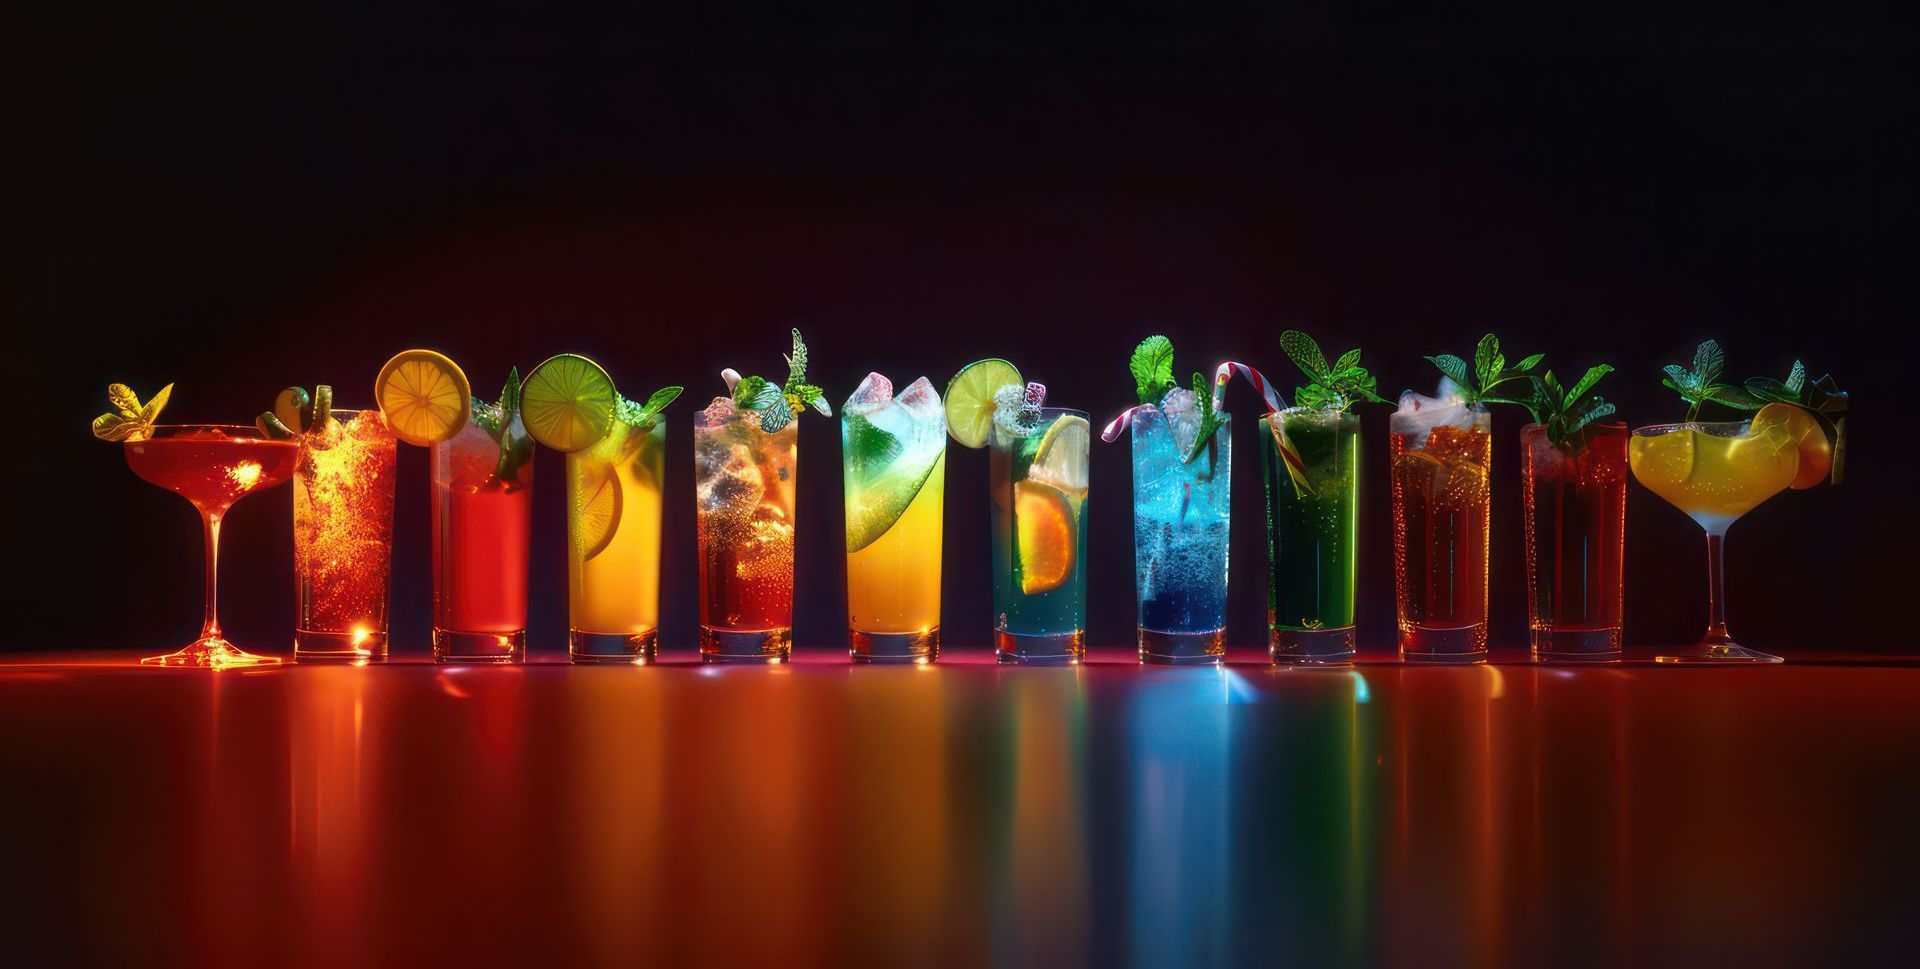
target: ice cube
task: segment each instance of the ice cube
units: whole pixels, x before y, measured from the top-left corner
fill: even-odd
[[[715,397],[703,411],[703,415],[709,424],[717,424],[729,422],[737,416],[737,409],[731,397]]]
[[[1400,396],[1397,409],[1390,419],[1390,428],[1393,434],[1409,437],[1408,446],[1414,448],[1424,447],[1435,428],[1447,427],[1466,430],[1474,428],[1477,418],[1476,409],[1467,406],[1459,387],[1450,380],[1442,377],[1435,397],[1429,397],[1410,390],[1404,391]]]
[[[1010,437],[1029,437],[1039,432],[1040,427],[1023,424],[1020,418],[1020,413],[1025,394],[1025,388],[1016,384],[1008,384],[998,389],[994,395],[993,422],[1000,431]]]
[[[945,408],[940,396],[928,379],[922,376],[893,398],[895,406],[908,421],[906,435],[902,438],[908,454],[930,460],[935,453],[944,450],[946,438]]]
[[[1203,403],[1193,391],[1177,387],[1168,391],[1161,400],[1160,408],[1173,434],[1176,449],[1183,457],[1191,450],[1198,436],[1202,421],[1202,406],[1211,407],[1211,401]]]
[[[745,513],[757,506],[764,494],[764,482],[751,448],[741,444],[728,445],[714,441],[715,446],[704,446],[697,450],[697,496],[701,509],[708,511],[733,510]]]
[[[866,416],[887,407],[894,399],[893,387],[887,377],[872,371],[860,384],[843,405],[843,413]]]

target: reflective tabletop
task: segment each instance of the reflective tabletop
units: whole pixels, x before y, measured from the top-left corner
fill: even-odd
[[[971,656],[927,668],[862,668],[814,659],[782,667],[440,667],[418,664],[207,671],[139,669],[130,655],[22,655],[0,664],[0,765],[10,940],[63,962],[338,966],[470,960],[569,964],[701,959],[766,964],[1672,963],[1710,958],[1774,964],[1902,954],[1919,936],[1905,904],[1920,857],[1920,667],[1898,662],[1796,662],[1768,669],[1420,667],[1146,669],[1116,653],[1077,669],[1004,668]]]

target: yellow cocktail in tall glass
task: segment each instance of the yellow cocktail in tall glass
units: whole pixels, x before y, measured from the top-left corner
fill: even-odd
[[[848,555],[847,578],[851,657],[858,662],[931,662],[938,654],[946,425],[943,403],[925,377],[895,396],[885,376],[870,374],[842,408],[843,450]]]
[[[646,662],[657,652],[662,501],[661,484],[664,474],[665,422],[641,430],[616,419],[606,436],[593,446],[567,455],[568,551],[570,651],[575,660],[609,659]]]

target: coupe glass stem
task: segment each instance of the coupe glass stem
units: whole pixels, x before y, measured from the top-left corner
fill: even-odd
[[[1732,641],[1726,626],[1725,608],[1724,573],[1725,569],[1724,554],[1725,532],[1708,529],[1706,535],[1709,585],[1708,592],[1709,622],[1704,641],[1713,644],[1723,644]]]
[[[217,565],[219,534],[221,522],[221,515],[202,511],[205,540],[205,603],[203,625],[200,635],[202,641],[222,638],[217,615]]]

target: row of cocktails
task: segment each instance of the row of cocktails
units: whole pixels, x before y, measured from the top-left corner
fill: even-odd
[[[509,382],[496,403],[475,398],[457,364],[432,351],[406,351],[381,370],[374,409],[334,410],[330,392],[289,388],[253,428],[157,424],[158,407],[115,385],[119,423],[104,415],[138,475],[188,497],[207,519],[208,611],[201,641],[161,662],[225,665],[259,661],[221,639],[214,602],[219,521],[235,499],[290,478],[294,484],[295,655],[304,660],[377,660],[386,656],[396,453],[401,440],[430,448],[435,658],[444,662],[512,662],[525,658],[535,444],[565,452],[569,649],[575,662],[649,662],[657,655],[667,408],[680,388],[666,388],[641,405],[620,396],[601,366],[566,353]],[[1511,368],[1483,343],[1471,373],[1457,357],[1433,358],[1447,376],[1439,396],[1401,395],[1388,440],[1400,653],[1410,661],[1472,662],[1486,657],[1492,425],[1487,403],[1516,402],[1515,373],[1531,381],[1534,421],[1520,430],[1529,611],[1533,651],[1540,660],[1608,660],[1620,657],[1626,490],[1629,473],[1700,521],[1710,537],[1714,614],[1708,638],[1687,659],[1767,658],[1727,641],[1719,607],[1719,542],[1731,520],[1778,491],[1825,477],[1823,423],[1795,415],[1835,413],[1811,403],[1763,410],[1751,421],[1660,425],[1629,432],[1592,389],[1605,367],[1565,388],[1532,357]],[[1105,427],[1103,440],[1131,433],[1139,657],[1149,663],[1214,663],[1224,657],[1233,438],[1223,396],[1233,375],[1244,375],[1268,406],[1257,424],[1268,536],[1270,653],[1276,663],[1344,663],[1354,658],[1359,477],[1365,448],[1354,404],[1379,399],[1355,351],[1330,364],[1305,336],[1289,330],[1285,348],[1309,379],[1286,407],[1256,370],[1231,362],[1181,388],[1172,378],[1172,347],[1161,337],[1142,342],[1130,367],[1140,402]],[[1086,413],[1046,406],[1045,388],[996,358],[964,367],[942,397],[924,377],[897,393],[884,375],[870,374],[840,408],[851,657],[860,662],[932,662],[939,654],[946,441],[989,450],[996,651],[1004,662],[1073,663],[1084,656],[1090,427]],[[784,662],[792,651],[798,419],[809,410],[832,414],[819,389],[805,383],[806,349],[797,332],[784,383],[725,372],[727,391],[692,417],[701,655],[709,661]]]

